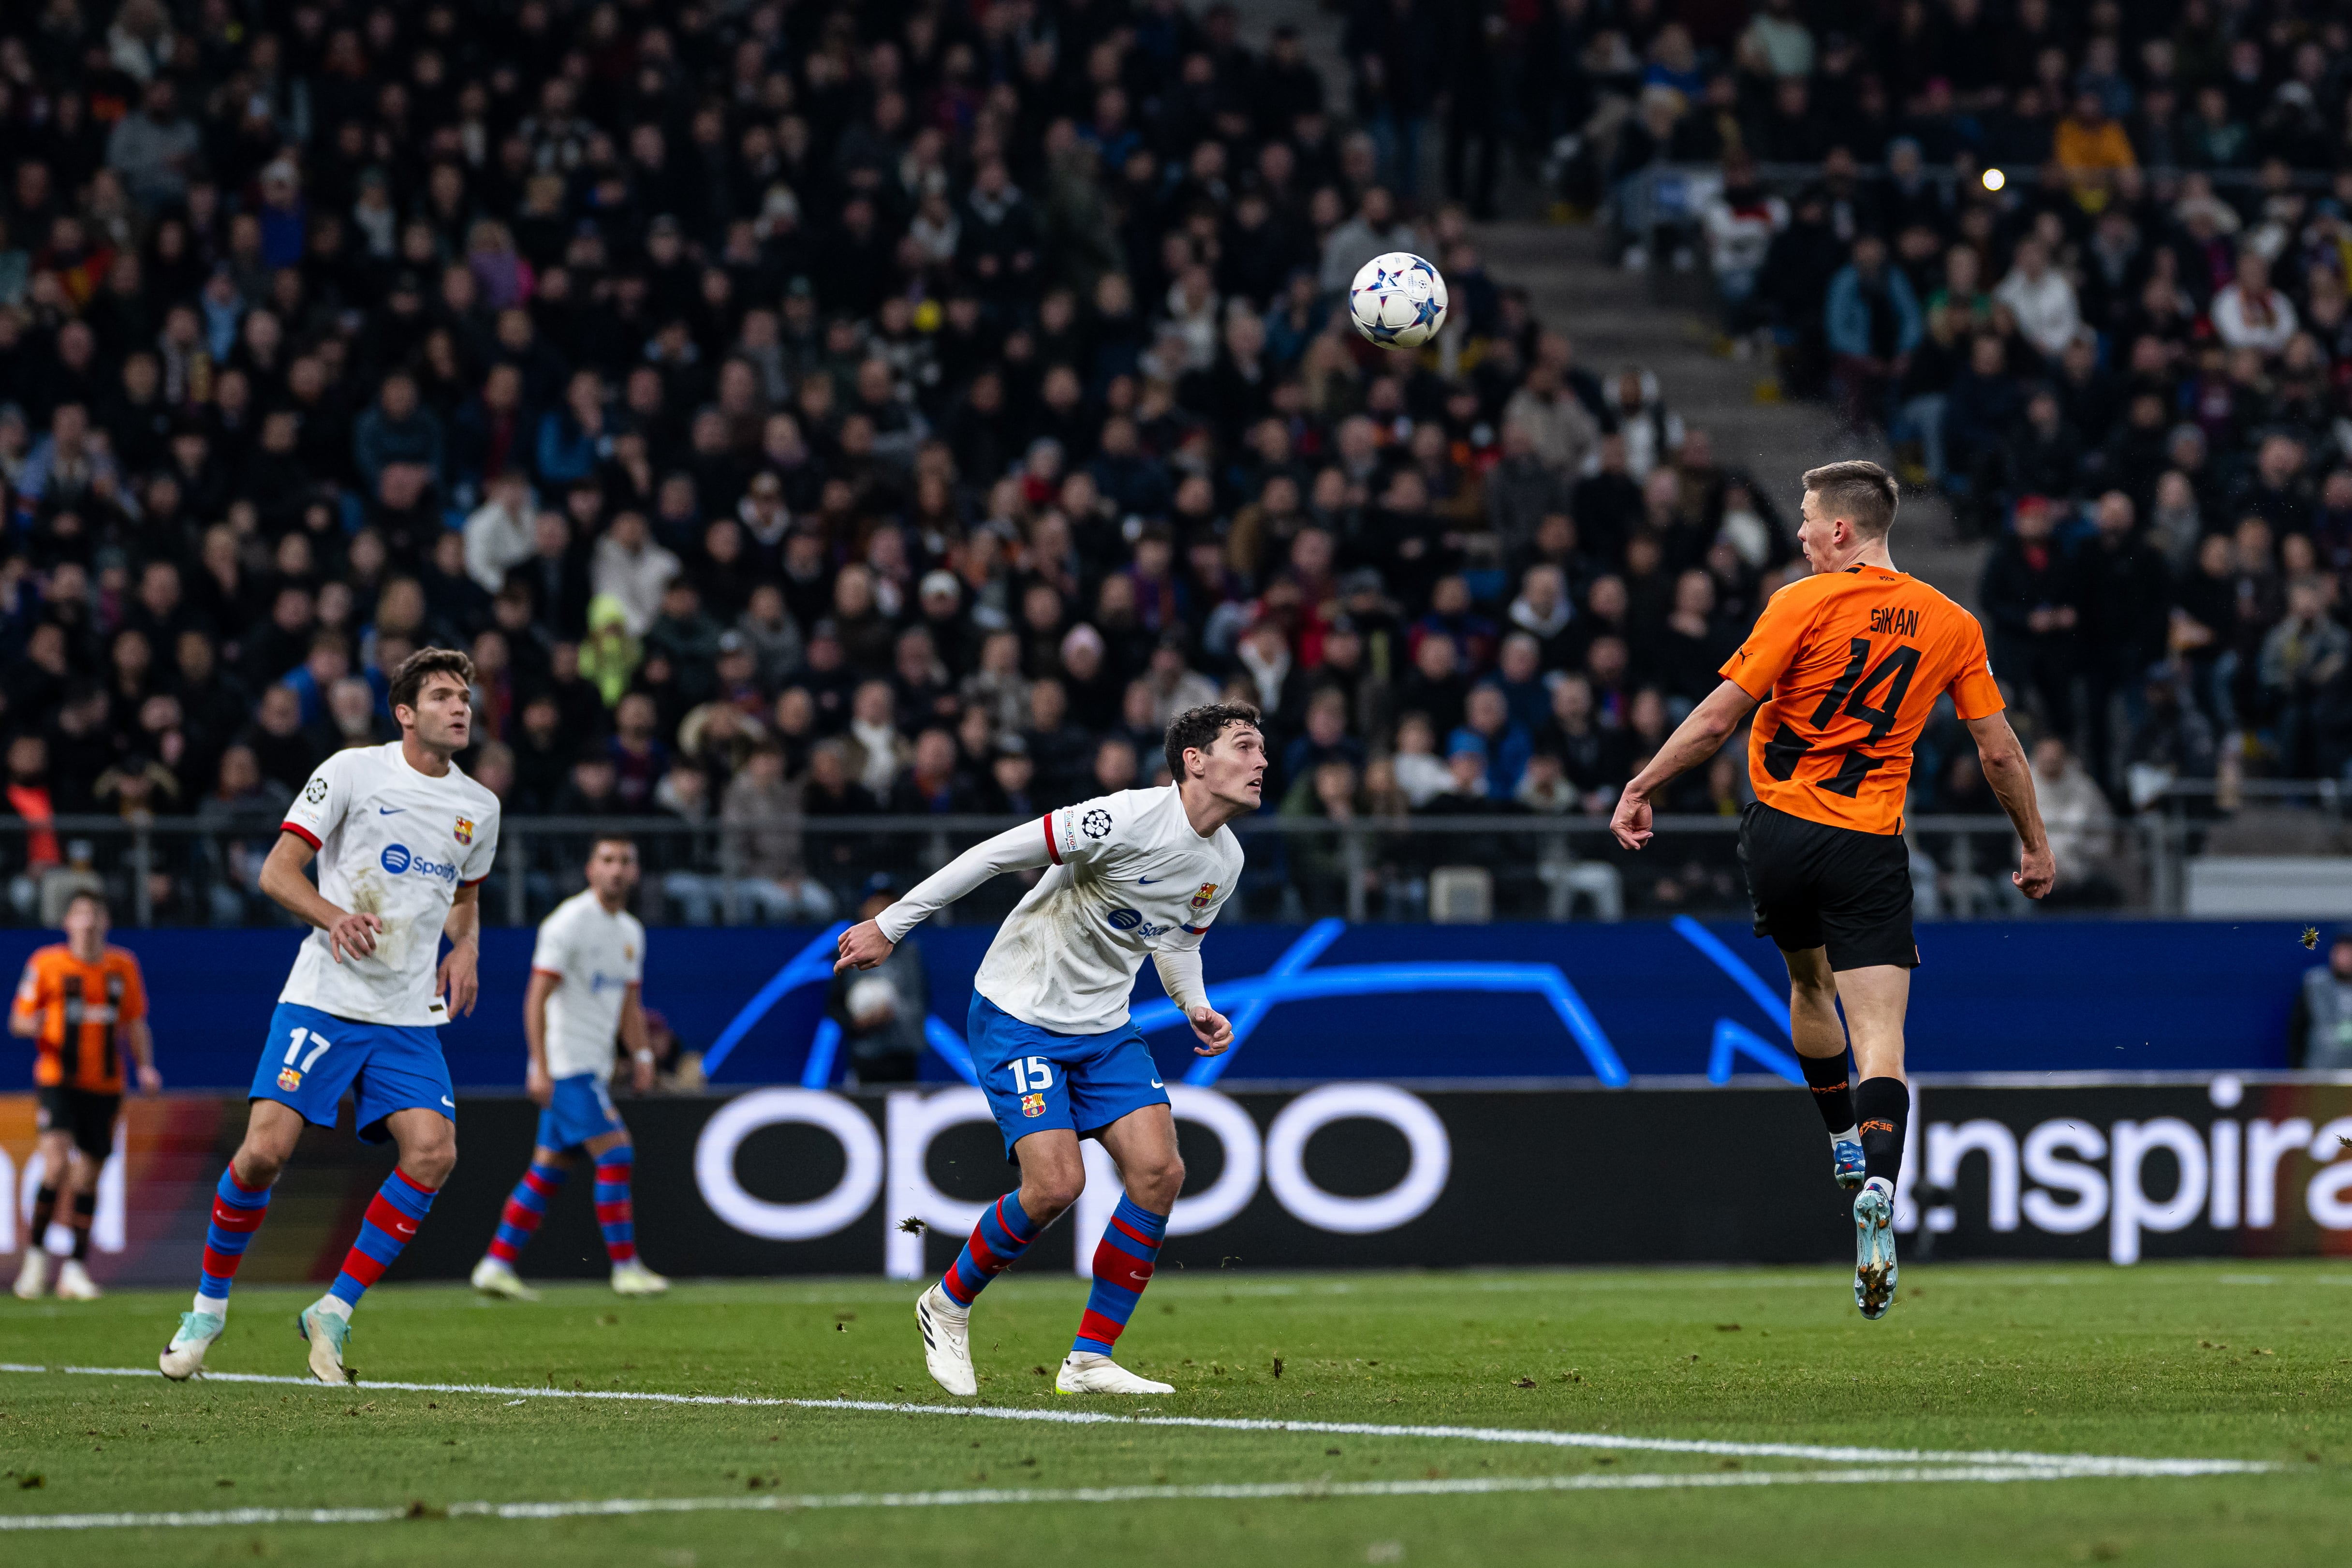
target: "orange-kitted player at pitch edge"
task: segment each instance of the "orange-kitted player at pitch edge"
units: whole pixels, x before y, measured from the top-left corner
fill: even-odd
[[[1745,642],[1719,670],[1725,681],[1694,710],[1621,795],[1611,826],[1621,843],[1638,851],[1652,838],[1652,801],[1673,779],[1710,758],[1759,702],[1748,751],[1755,800],[1743,810],[1738,846],[1753,902],[1756,935],[1773,938],[1790,971],[1791,1038],[1832,1137],[1834,1175],[1857,1195],[1855,1302],[1866,1318],[1882,1317],[1894,1298],[1897,1269],[1891,1222],[1910,1103],[1902,1056],[1911,969],[1918,964],[1904,814],[1915,745],[1938,697],[1948,693],[1976,743],[1985,777],[2014,825],[2022,848],[2013,883],[2032,899],[2047,894],[2056,873],[2023,750],[2009,724],[1978,621],[1942,592],[1895,569],[1886,546],[1898,499],[1892,477],[1873,462],[1842,462],[1807,471],[1799,538],[1812,574],[1777,591]],[[1849,1036],[1860,1082],[1848,1083]]]
[[[66,941],[38,948],[26,962],[10,1014],[9,1032],[37,1041],[36,1081],[42,1168],[14,1294],[36,1300],[47,1291],[51,1259],[43,1241],[60,1206],[67,1209],[72,1249],[57,1270],[56,1294],[65,1300],[95,1300],[101,1292],[86,1271],[100,1170],[110,1155],[124,1086],[122,1048],[129,1047],[142,1092],[159,1092],[142,971],[134,955],[108,944],[109,911],[103,895],[85,888],[70,896],[63,915]]]

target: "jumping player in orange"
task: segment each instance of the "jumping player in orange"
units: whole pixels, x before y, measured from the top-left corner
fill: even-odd
[[[111,1151],[114,1128],[123,1092],[122,1046],[129,1046],[142,1092],[159,1092],[142,972],[134,955],[108,944],[109,912],[103,896],[86,889],[73,894],[62,915],[67,941],[37,949],[26,964],[9,1016],[10,1033],[35,1040],[42,1172],[14,1294],[37,1299],[47,1289],[50,1259],[43,1241],[60,1206],[65,1207],[73,1239],[72,1251],[58,1267],[55,1293],[63,1300],[95,1300],[101,1293],[86,1271],[99,1171]]]
[[[2046,895],[2056,873],[2025,757],[2006,716],[1979,622],[1951,599],[1895,569],[1886,545],[1898,498],[1892,478],[1874,463],[1842,462],[1807,471],[1799,538],[1812,574],[1780,589],[1766,605],[1748,640],[1722,667],[1723,684],[1691,713],[1621,796],[1611,826],[1621,843],[1638,851],[1652,838],[1653,800],[1674,778],[1708,759],[1760,702],[1748,747],[1755,800],[1743,810],[1738,848],[1754,904],[1756,935],[1772,936],[1790,970],[1791,1037],[1832,1141],[1834,1172],[1842,1186],[1858,1187],[1855,1302],[1867,1319],[1885,1315],[1897,1281],[1891,1218],[1910,1102],[1902,1058],[1910,971],[1920,960],[1913,935],[1908,852],[1902,835],[1914,746],[1939,696],[1948,694],[2022,846],[2013,883],[2031,898]],[[1846,1062],[1849,1037],[1860,1082],[1849,1085]]]

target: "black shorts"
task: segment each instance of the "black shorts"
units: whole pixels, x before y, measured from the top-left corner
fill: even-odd
[[[43,1086],[37,1092],[37,1115],[40,1131],[67,1131],[76,1146],[91,1159],[102,1162],[111,1155],[114,1128],[122,1097],[120,1093],[99,1092],[61,1086]]]
[[[1784,953],[1824,947],[1832,971],[1884,965],[1912,967],[1919,963],[1913,928],[1913,896],[1906,844],[1901,835],[1879,835],[1810,821],[1757,801],[1748,804],[1742,813],[1738,852],[1750,889],[1756,936],[1771,937]]]

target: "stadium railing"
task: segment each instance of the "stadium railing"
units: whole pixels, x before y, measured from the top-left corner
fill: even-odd
[[[1745,906],[1730,815],[1662,816],[1656,842],[1638,857],[1617,847],[1602,817],[1504,814],[1328,820],[1265,814],[1236,823],[1250,867],[1223,918],[1291,921],[1339,915],[1353,921],[1614,918],[1679,914],[1735,915]],[[490,924],[530,925],[579,887],[589,844],[601,833],[625,833],[639,843],[645,871],[638,907],[652,924],[816,924],[854,914],[872,891],[907,887],[961,851],[1021,819],[945,816],[791,817],[748,826],[649,816],[509,816],[483,900]],[[0,925],[53,927],[75,888],[105,892],[121,925],[236,926],[289,923],[255,883],[276,832],[274,822],[226,826],[194,818],[66,816],[43,821],[0,816]],[[2174,782],[2147,809],[2116,821],[2104,892],[2083,902],[2134,914],[2187,913],[2189,862],[2201,853],[2248,853],[2244,827],[2294,823],[2294,852],[2325,856],[2345,846],[2343,816],[2352,793],[2333,781]],[[1906,824],[1923,916],[1967,919],[2029,913],[2008,882],[2016,843],[2003,817],[1919,815]],[[1024,889],[1017,879],[1002,879],[938,918],[999,919]]]
[[[1621,232],[1633,235],[1647,235],[1660,225],[1696,225],[1705,206],[1722,188],[1721,164],[1658,162],[1624,174],[1612,184],[1612,216]],[[2247,169],[2193,170],[2151,166],[2137,172],[2152,189],[2166,191],[2191,173],[2201,175],[2217,190],[2246,191],[2261,188],[2260,172]],[[1769,162],[1755,165],[1759,184],[1774,193],[1790,197],[1823,177],[1823,164]],[[1949,164],[1923,164],[1921,173],[1948,194],[1959,179],[1980,180],[1986,165],[1980,162],[1965,168]],[[2295,189],[2322,193],[2331,188],[2332,174],[2325,171],[2294,171],[2289,177]],[[2030,191],[2039,171],[2030,168],[2003,172],[2004,181],[2022,182],[2020,192]],[[1886,173],[1883,164],[1861,164],[1855,172],[1866,182]]]

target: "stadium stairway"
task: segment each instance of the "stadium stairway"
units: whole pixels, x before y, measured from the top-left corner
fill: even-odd
[[[1844,434],[1826,405],[1760,401],[1756,389],[1765,371],[1755,361],[1738,361],[1718,350],[1719,336],[1701,276],[1628,272],[1610,258],[1605,226],[1504,220],[1476,231],[1487,269],[1498,281],[1526,287],[1538,319],[1570,337],[1579,366],[1601,377],[1634,363],[1656,372],[1666,404],[1692,428],[1708,432],[1718,464],[1747,469],[1763,484],[1793,528],[1801,495],[1799,476],[1808,467],[1850,456],[1891,461],[1883,440],[1859,442]],[[1906,494],[1894,545],[1896,562],[1972,608],[1987,547],[1955,538],[1949,508],[1940,497]]]
[[[1488,270],[1498,281],[1526,287],[1540,320],[1569,334],[1580,365],[1597,375],[1635,362],[1656,371],[1665,401],[1692,427],[1708,431],[1719,464],[1746,468],[1766,486],[1793,528],[1804,469],[1845,456],[1891,457],[1883,442],[1854,443],[1825,406],[1759,401],[1755,392],[1763,368],[1718,353],[1716,320],[1704,274],[1629,273],[1613,262],[1603,224],[1558,225],[1529,216],[1479,225],[1476,234]],[[1908,495],[1894,544],[1896,562],[1973,609],[1988,546],[1957,538],[1948,507],[1940,497]],[[1339,46],[1345,10],[1329,0],[1238,0],[1244,35],[1258,47],[1271,28],[1285,22],[1298,28],[1304,52],[1324,75],[1328,102],[1343,116],[1349,99],[1349,77]],[[1545,210],[1550,197],[1515,158],[1505,157],[1499,194],[1505,213],[1532,214]],[[1421,183],[1430,196],[1442,192],[1443,126],[1433,121],[1422,139]]]

